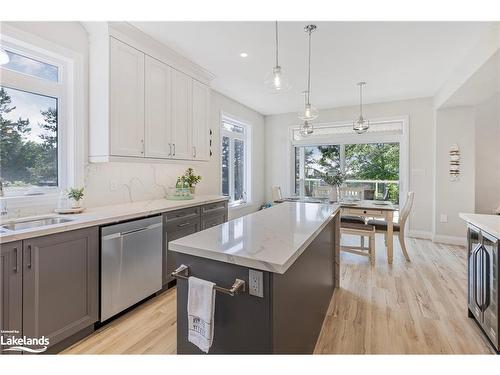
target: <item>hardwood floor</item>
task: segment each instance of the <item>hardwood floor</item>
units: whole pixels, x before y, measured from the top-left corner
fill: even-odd
[[[376,264],[372,267],[367,258],[347,253],[341,254],[341,288],[335,292],[314,353],[345,354],[477,354],[493,353],[474,321],[467,318],[466,301],[466,253],[463,247],[437,244],[427,240],[407,239],[408,250],[412,263],[405,262],[398,243],[394,241],[394,262],[392,266],[387,265],[383,236],[377,234],[376,253]],[[174,289],[155,298],[102,328],[87,338],[64,351],[65,354],[174,354],[176,350],[176,310]],[[351,238],[347,237],[342,240],[352,242]]]

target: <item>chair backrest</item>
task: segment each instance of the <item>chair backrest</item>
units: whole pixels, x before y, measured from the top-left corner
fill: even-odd
[[[398,220],[400,227],[404,227],[404,226],[413,206],[414,197],[414,193],[415,192],[412,191],[408,192],[407,197],[405,204],[401,210],[400,211],[399,216],[399,220]]]
[[[348,187],[341,187],[340,191],[341,197],[342,199],[349,198],[363,200],[364,198],[364,189],[360,188]]]
[[[312,197],[315,198],[329,198],[332,188],[331,186],[314,186],[312,192]]]

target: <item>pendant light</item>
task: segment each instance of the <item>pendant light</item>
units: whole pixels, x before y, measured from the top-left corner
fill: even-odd
[[[310,101],[311,85],[311,36],[312,32],[316,30],[316,25],[307,25],[304,29],[308,36],[308,42],[309,46],[308,53],[308,68],[307,85],[307,89],[305,92],[305,105],[304,110],[298,113],[298,118],[304,121],[304,126],[311,121],[315,119],[319,116],[319,112],[315,107],[311,105]]]
[[[0,65],[4,65],[8,63],[10,59],[9,60],[9,55],[7,53],[4,49],[0,47]]]
[[[360,94],[360,115],[358,119],[354,121],[353,122],[353,129],[356,133],[361,134],[366,133],[369,128],[369,121],[365,119],[364,120],[362,109],[362,92],[363,88],[366,84],[366,82],[359,82],[357,85],[359,86]]]
[[[278,21],[275,21],[275,45],[276,49],[275,58],[275,65],[272,70],[267,74],[264,82],[267,89],[273,93],[282,93],[286,92],[290,90],[291,86],[282,68],[279,64],[279,58],[278,53],[279,49],[278,26]]]
[[[314,133],[313,125],[307,121],[304,121],[304,123],[301,127],[299,131],[300,135],[305,137],[310,135]]]

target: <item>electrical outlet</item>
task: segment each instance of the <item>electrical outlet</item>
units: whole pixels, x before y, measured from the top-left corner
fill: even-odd
[[[118,190],[118,184],[116,180],[112,179],[109,184],[110,191],[114,191]]]
[[[443,223],[447,223],[448,221],[448,215],[446,214],[441,214],[440,217],[440,222]]]
[[[249,294],[255,296],[263,298],[263,272],[250,269],[249,272]]]

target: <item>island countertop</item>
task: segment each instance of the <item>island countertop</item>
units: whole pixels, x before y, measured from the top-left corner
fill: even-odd
[[[335,204],[326,204],[285,202],[267,209],[256,212],[203,231],[169,242],[169,250],[200,257],[276,273],[284,274],[307,247],[339,211],[340,206]]]
[[[479,214],[463,213],[458,214],[462,219],[471,224],[483,230],[491,235],[497,237],[495,238],[500,238],[500,215],[486,214]]]

